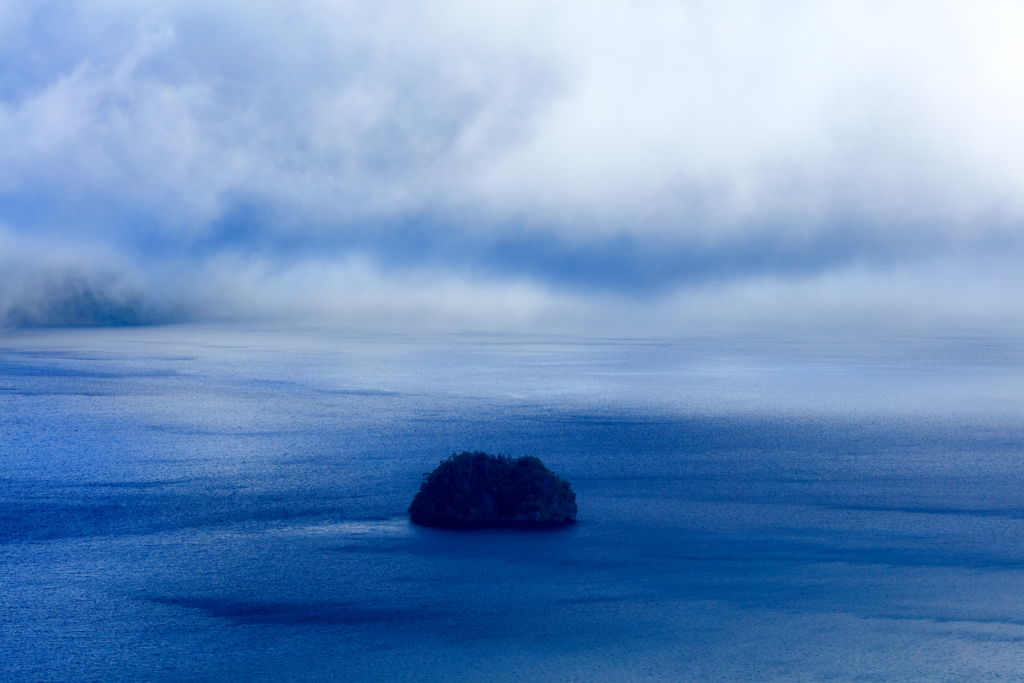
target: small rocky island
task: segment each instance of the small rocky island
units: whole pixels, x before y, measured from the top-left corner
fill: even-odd
[[[577,507],[571,485],[546,468],[538,458],[527,456],[516,458],[489,455],[478,450],[454,455],[440,463],[434,471],[426,475],[408,511],[412,522],[422,526],[465,529],[494,528],[549,528],[571,524],[576,521]]]

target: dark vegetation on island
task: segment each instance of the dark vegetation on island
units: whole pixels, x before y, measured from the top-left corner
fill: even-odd
[[[412,522],[421,526],[464,529],[497,528],[551,528],[575,523],[577,512],[575,496],[569,483],[550,471],[538,458],[527,456],[516,458],[489,455],[479,451],[455,454],[440,463],[434,471],[426,475],[408,511]]]

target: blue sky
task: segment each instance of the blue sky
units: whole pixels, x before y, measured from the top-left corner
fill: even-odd
[[[1018,324],[1022,320],[1024,235],[1024,10],[1010,2],[532,2],[374,2],[0,1],[0,306],[34,300],[65,272],[166,303],[184,302],[212,315],[321,315],[369,324],[678,330],[705,323],[899,321]]]

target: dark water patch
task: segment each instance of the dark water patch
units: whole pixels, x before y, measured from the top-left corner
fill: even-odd
[[[179,485],[194,484],[196,479],[184,479],[141,481],[125,481],[103,482],[84,482],[72,485],[75,487],[86,488],[138,489],[143,489],[160,488]]]
[[[358,604],[325,602],[274,602],[240,601],[230,599],[166,598],[146,598],[155,603],[203,611],[209,617],[229,620],[237,623],[259,625],[359,625],[426,620],[429,616],[418,610],[373,608]]]
[[[36,500],[0,500],[0,544],[34,541],[111,536],[140,536],[185,529],[260,524],[273,524],[298,520],[331,520],[340,516],[345,504],[344,500],[318,499],[295,496],[288,498],[267,495],[235,494],[229,492],[219,495],[155,495],[143,497],[127,495],[112,497],[98,496],[81,500],[40,499]]]
[[[182,377],[182,373],[169,369],[146,368],[148,369],[131,368],[112,370],[94,370],[68,364],[49,363],[0,362],[0,376],[13,377],[34,377],[52,379],[90,379],[123,381],[141,378],[151,378]]]
[[[404,395],[403,392],[385,390],[369,389],[317,389],[318,393],[326,395],[352,396],[359,397],[391,397]]]
[[[891,538],[883,545],[877,545],[868,538],[853,536],[845,543],[840,540],[796,540],[778,536],[738,537],[723,535],[697,540],[677,540],[670,548],[659,548],[652,553],[658,558],[705,565],[717,574],[762,574],[768,566],[834,564],[899,567],[940,567],[1019,570],[1024,568],[1024,559],[1012,553],[981,552],[961,547],[937,546],[919,539],[901,544]]]
[[[580,605],[615,604],[622,602],[625,598],[622,596],[591,596],[560,599],[554,602],[557,604]]]
[[[970,624],[991,625],[1024,626],[1024,619],[1017,620],[1013,619],[999,619],[980,617],[973,618],[969,616],[960,617],[937,615],[927,619],[937,624]],[[1000,642],[1024,642],[1024,636],[1010,637],[1000,637],[989,632],[987,633],[974,633],[968,636],[978,640]],[[880,613],[877,617],[894,621],[920,620],[922,617],[897,614]]]
[[[990,517],[1017,520],[1024,520],[1024,508],[981,509],[977,508],[933,507],[924,507],[889,505],[864,505],[811,503],[806,504],[817,505],[831,509],[859,512],[901,513],[928,515],[959,516],[988,518]]]
[[[331,546],[323,548],[327,552],[334,552],[346,554],[360,554],[376,556],[382,554],[407,554],[410,552],[407,544],[402,542],[394,542],[390,543],[379,540],[375,540],[371,542],[355,542],[340,546]]]
[[[0,387],[0,394],[27,397],[69,396],[88,397],[112,397],[117,396],[123,393],[112,389],[108,391],[89,390],[77,389],[72,387],[66,388],[57,388],[49,390],[40,390]]]
[[[42,363],[96,363],[119,364],[129,360],[133,366],[169,363],[191,363],[201,360],[200,356],[175,354],[171,353],[150,355],[135,353],[128,355],[122,352],[99,353],[80,348],[70,349],[59,347],[48,347],[44,349],[30,349],[7,346],[0,350],[0,357],[7,358],[14,363],[35,364]],[[159,346],[158,342],[148,342],[144,340],[137,340],[136,344]],[[30,335],[26,341],[30,341],[36,337]],[[45,339],[45,333],[40,333],[40,338]]]
[[[61,379],[71,378],[90,379],[112,379],[121,380],[125,379],[127,373],[123,371],[98,371],[50,363],[33,364],[29,363],[8,362],[0,364],[0,376],[17,377],[35,377]],[[140,376],[155,377],[171,374],[161,371],[152,371],[140,374]]]
[[[178,436],[194,437],[198,436],[207,437],[234,437],[256,439],[263,437],[280,437],[303,434],[302,429],[282,429],[278,427],[263,429],[221,429],[202,427],[192,424],[171,424],[149,423],[137,426],[140,431],[146,431],[163,433]]]

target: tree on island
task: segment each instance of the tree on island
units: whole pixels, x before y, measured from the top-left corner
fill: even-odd
[[[484,528],[507,527],[538,528],[560,526],[575,522],[577,513],[575,495],[569,483],[553,473],[536,457],[526,456],[513,459],[505,456],[492,456],[479,451],[467,451],[442,461],[434,471],[426,475],[408,510],[413,523],[424,526],[450,528]]]

